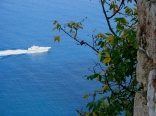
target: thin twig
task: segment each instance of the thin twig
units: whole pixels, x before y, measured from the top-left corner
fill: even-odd
[[[81,45],[85,44],[86,45],[93,49],[95,52],[99,53],[99,51],[98,50],[93,47],[95,46],[92,46],[86,42],[82,40],[83,41],[79,41],[79,40],[75,38],[67,32],[61,27],[59,28],[70,37],[74,39],[76,41]],[[77,33],[76,32],[76,34],[77,34]]]
[[[102,0],[101,0],[101,4],[103,12],[105,16],[109,29],[115,37],[115,35],[116,35],[112,28],[111,29],[111,25],[106,12],[105,9],[104,5],[102,4]]]
[[[116,15],[122,8],[123,4],[124,6],[124,1],[126,0],[122,0],[120,5],[116,12],[111,16],[107,18],[110,19]]]

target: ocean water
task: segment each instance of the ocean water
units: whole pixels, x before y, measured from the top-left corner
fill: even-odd
[[[86,41],[90,42],[92,41],[90,37],[96,27],[100,31],[107,31],[105,20],[102,14],[102,10],[98,1],[80,0],[75,1],[73,0],[29,0],[0,0],[0,51],[9,50],[16,50],[18,49],[25,50],[33,45],[42,46],[48,46],[52,47],[49,51],[44,53],[22,54],[0,56],[0,116],[78,116],[76,109],[85,109],[86,103],[90,100],[83,100],[83,95],[87,93],[92,93],[95,89],[99,89],[101,87],[100,83],[93,81],[89,81],[82,77],[93,73],[87,69],[93,67],[98,59],[94,51],[85,46],[80,46],[72,39],[62,33],[56,32],[52,32],[53,24],[53,20],[58,20],[61,24],[65,24],[71,20],[80,21],[86,17],[88,17],[84,23],[84,29],[80,31],[78,37]],[[54,36],[62,34],[60,43],[53,41]]]

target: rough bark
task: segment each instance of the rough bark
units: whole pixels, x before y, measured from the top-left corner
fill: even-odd
[[[134,105],[134,116],[156,116],[156,72],[156,48],[156,0],[138,0],[137,6],[138,8],[138,22],[137,39],[139,43],[140,47],[140,48],[137,55],[138,63],[136,72],[137,74],[137,80],[142,87],[143,85],[143,89],[141,92],[137,92],[135,96]]]
[[[148,116],[148,112],[147,101],[145,97],[144,96],[143,98],[144,94],[143,92],[137,92],[135,96],[134,110],[134,116]]]

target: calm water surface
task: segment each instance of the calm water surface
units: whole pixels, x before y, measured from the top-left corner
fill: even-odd
[[[9,55],[4,57],[0,57],[0,66],[1,64],[0,73],[0,116],[77,116],[76,109],[85,109],[87,101],[82,99],[83,95],[87,93],[92,93],[94,89],[100,88],[100,85],[97,85],[97,82],[88,81],[82,76],[91,74],[91,72],[87,70],[94,65],[94,61],[97,61],[97,57],[93,51],[85,46],[80,47],[74,40],[65,35],[61,36],[61,43],[53,43],[53,37],[61,33],[56,32],[52,32],[53,24],[53,20],[58,20],[62,24],[64,24],[71,20],[80,21],[86,17],[88,17],[84,23],[84,30],[79,32],[79,38],[84,39],[87,41],[90,41],[90,37],[86,35],[92,32],[95,27],[102,31],[107,31],[105,25],[105,21],[102,15],[102,11],[100,5],[97,1],[83,0],[79,0],[75,1],[71,0],[64,1],[64,0],[7,0],[1,0],[0,3],[0,50],[4,50],[27,49],[33,45],[44,46],[49,46],[53,48],[47,53],[33,54]]]

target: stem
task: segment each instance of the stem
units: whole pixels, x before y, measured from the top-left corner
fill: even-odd
[[[110,19],[118,13],[118,11],[119,11],[123,8],[120,8],[124,5],[124,1],[126,0],[122,0],[120,5],[117,11],[115,12],[117,13],[115,13],[111,16],[107,18]]]
[[[109,19],[106,12],[103,4],[102,5],[102,0],[101,0],[101,4],[103,12],[105,16],[109,29],[115,37],[115,35],[116,35],[114,31],[112,30]]]
[[[85,44],[86,45],[92,49],[96,52],[99,53],[99,51],[98,50],[93,47],[95,46],[92,46],[86,42],[82,40],[83,41],[78,41],[80,40],[76,39],[62,28],[61,26],[60,29],[70,37],[74,39],[76,41],[81,45]]]

